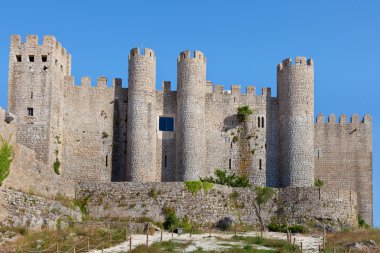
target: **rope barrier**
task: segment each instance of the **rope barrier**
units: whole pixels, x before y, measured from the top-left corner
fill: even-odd
[[[91,246],[90,241],[91,238],[87,236],[88,237],[83,237],[80,241],[75,243],[74,245],[72,244],[59,244],[59,247],[57,242],[54,243],[47,248],[43,250],[25,250],[25,245],[21,245],[21,252],[28,253],[40,253],[47,252],[51,250],[55,247],[57,249],[53,251],[55,252],[59,252],[59,248],[61,248],[69,247],[69,249],[65,251],[61,252],[62,253],[69,253],[73,251],[73,249],[75,253],[79,253],[80,251],[84,250],[84,252],[88,252],[92,249],[99,249],[99,247],[102,247],[102,251],[106,245],[111,246],[112,242],[121,242],[126,240],[127,236],[126,236],[128,229],[127,227],[115,233],[109,233],[106,235],[95,240],[100,241],[102,242],[96,246]],[[82,244],[85,243],[87,244],[81,248],[77,249],[75,248],[78,246]],[[26,246],[32,247],[33,243],[31,243]],[[121,238],[116,238],[119,237]]]

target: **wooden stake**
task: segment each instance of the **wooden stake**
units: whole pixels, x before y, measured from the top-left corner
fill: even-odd
[[[88,236],[87,241],[87,251],[90,251],[90,239]]]
[[[132,236],[130,236],[130,239],[129,250],[132,250]]]
[[[161,230],[160,235],[160,242],[162,242],[163,236],[163,232],[161,228],[160,232]]]
[[[301,253],[303,252],[303,245],[301,240],[300,245],[301,249]]]

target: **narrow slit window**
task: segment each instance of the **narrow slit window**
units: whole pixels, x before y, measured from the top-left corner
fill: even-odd
[[[31,92],[31,99],[33,99],[33,92]]]
[[[233,160],[229,159],[229,167],[230,171],[232,167],[232,161]]]
[[[47,62],[47,55],[42,55],[41,58],[42,62]]]
[[[165,154],[164,161],[164,166],[166,169],[167,165],[167,156]]]
[[[34,55],[29,55],[29,62],[34,62]]]
[[[22,60],[22,56],[20,55],[16,55],[16,60],[17,62],[21,62]]]
[[[108,155],[106,155],[106,167],[108,167]]]
[[[261,126],[261,121],[259,116],[258,118],[258,128],[262,127]]]
[[[262,117],[261,120],[261,125],[263,129],[264,127],[264,117]]]
[[[29,116],[33,116],[34,112],[33,113],[33,108],[27,108],[28,117]]]
[[[232,150],[233,146],[233,142],[231,142],[230,147]]]
[[[263,160],[259,159],[259,170],[263,169],[262,168],[262,161]]]

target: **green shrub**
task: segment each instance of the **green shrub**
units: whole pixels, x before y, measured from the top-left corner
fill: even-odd
[[[201,178],[200,177],[200,181],[205,182],[213,183],[222,185],[226,185],[232,187],[248,187],[249,185],[249,180],[247,176],[238,176],[234,173],[230,174],[228,174],[226,170],[217,169],[214,173],[216,177],[216,178],[211,177]]]
[[[366,229],[370,228],[370,225],[366,223],[366,222],[360,215],[358,218],[358,223],[359,227]]]
[[[104,131],[103,133],[102,131],[102,139],[105,139],[109,137],[109,134],[108,133]]]
[[[163,212],[165,216],[165,220],[163,224],[164,229],[169,230],[173,229],[176,227],[178,227],[179,222],[180,222],[178,218],[174,209],[170,207],[164,207],[163,210]]]
[[[195,181],[185,181],[185,188],[193,194],[195,194],[201,190],[203,189],[206,194],[210,189],[212,189],[214,185],[215,184],[211,182]]]
[[[319,178],[315,179],[314,185],[319,188],[323,187],[324,185],[324,181]]]
[[[239,121],[240,122],[242,122],[240,123],[246,122],[247,118],[253,113],[252,109],[248,108],[250,107],[246,105],[247,106],[242,106],[237,108],[237,117]]]
[[[1,186],[3,182],[8,176],[10,172],[10,166],[13,159],[13,146],[8,143],[10,142],[5,140],[0,136],[1,145],[0,152],[0,186]]]
[[[291,225],[293,226],[289,226],[289,230],[293,233],[306,233],[308,231],[307,228],[301,225]]]
[[[58,175],[61,175],[60,169],[61,163],[57,157],[53,165],[54,172]]]
[[[269,231],[276,232],[286,232],[287,228],[286,230],[286,225],[284,224],[280,224],[273,222],[269,224],[268,223],[268,227],[267,225]]]
[[[153,188],[149,191],[148,196],[151,197],[155,199],[157,199],[157,198],[161,193],[161,191],[158,191],[154,188]]]

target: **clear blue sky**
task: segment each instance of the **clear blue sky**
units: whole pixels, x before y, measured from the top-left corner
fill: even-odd
[[[276,66],[282,59],[299,55],[313,58],[315,63],[315,112],[327,115],[332,112],[338,116],[343,113],[350,115],[356,111],[361,117],[366,113],[373,114],[373,124],[374,218],[376,227],[380,227],[380,174],[379,170],[380,120],[379,98],[380,86],[379,80],[380,40],[380,1],[361,1],[357,0],[333,1],[277,1],[273,0],[257,1],[211,1],[202,0],[180,1],[62,1],[46,0],[24,1],[5,1],[1,2],[0,17],[0,106],[6,107],[7,93],[7,78],[9,43],[9,34],[36,34],[40,36],[47,34],[54,35],[73,56],[72,72],[78,84],[81,76],[90,76],[95,80],[98,76],[121,77],[126,85],[128,73],[128,53],[131,48],[139,46],[149,47],[155,50],[157,57],[157,85],[160,89],[162,80],[170,80],[176,85],[176,58],[180,51],[187,49],[198,49],[203,51],[208,59],[207,79],[220,84],[253,84],[259,87],[270,86],[276,95]]]

